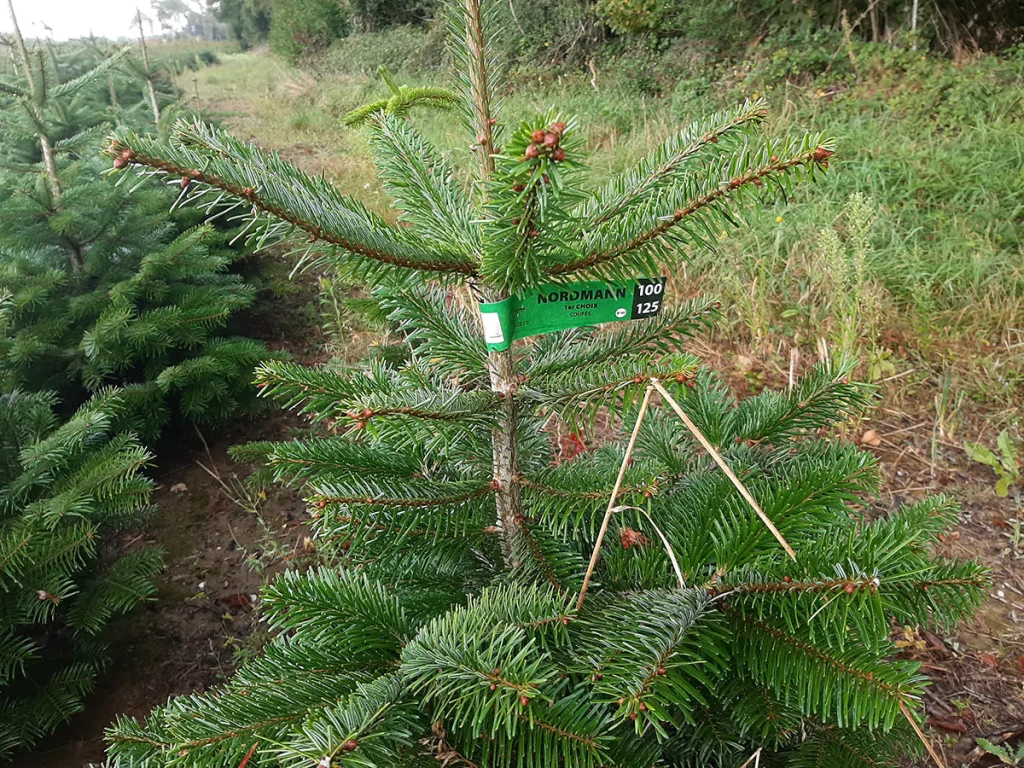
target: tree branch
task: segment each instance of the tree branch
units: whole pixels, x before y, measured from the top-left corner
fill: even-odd
[[[208,171],[179,165],[171,161],[140,153],[136,153],[119,140],[115,140],[108,151],[116,157],[115,164],[145,166],[170,175],[174,175],[219,189],[248,202],[254,210],[261,211],[294,226],[310,235],[311,240],[319,240],[378,262],[407,269],[474,275],[477,271],[475,265],[469,262],[451,261],[418,261],[359,243],[327,230],[303,219],[282,206],[263,199],[253,187],[243,187]]]
[[[820,146],[787,160],[777,160],[724,182],[715,189],[691,201],[686,207],[678,209],[670,216],[646,232],[620,245],[595,253],[584,259],[551,266],[545,271],[552,276],[569,274],[599,266],[627,253],[634,251],[657,239],[689,216],[731,196],[736,190],[751,185],[758,185],[766,177],[800,166],[826,162],[833,152],[825,147]]]

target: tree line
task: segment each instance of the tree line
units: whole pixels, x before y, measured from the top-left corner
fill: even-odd
[[[552,41],[570,40],[581,62],[606,44],[636,41],[649,46],[685,36],[724,52],[737,51],[760,37],[777,34],[808,34],[821,30],[845,30],[858,39],[879,43],[912,37],[939,50],[1003,48],[1020,42],[1024,31],[1024,6],[1014,0],[982,0],[925,2],[902,0],[761,0],[699,0],[683,3],[671,0],[513,0],[501,9],[526,45],[518,47],[524,59],[560,54],[565,46],[552,45]],[[374,32],[398,25],[431,25],[437,13],[437,0],[220,0],[216,13],[235,40],[248,47],[269,41],[277,52],[293,60],[310,55],[353,32]]]

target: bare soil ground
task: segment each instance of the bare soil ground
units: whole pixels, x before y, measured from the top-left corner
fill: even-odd
[[[978,737],[1013,746],[1024,739],[1024,542],[1014,535],[1013,520],[1020,516],[1018,501],[995,497],[990,469],[969,466],[961,450],[943,445],[933,463],[929,435],[894,436],[873,450],[881,459],[887,483],[879,505],[885,508],[940,492],[951,494],[962,506],[961,522],[942,542],[942,554],[979,560],[991,569],[992,589],[973,620],[948,637],[916,628],[895,628],[894,635],[905,656],[919,661],[933,682],[924,700],[933,743],[949,765],[995,765],[1000,763],[977,746]],[[913,419],[905,418],[876,425],[887,433],[910,427]]]

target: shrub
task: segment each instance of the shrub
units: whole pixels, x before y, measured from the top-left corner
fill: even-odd
[[[276,0],[273,4],[269,39],[272,50],[290,62],[296,62],[325,49],[335,40],[345,36],[349,30],[347,21],[337,0]]]
[[[316,63],[315,70],[326,76],[370,74],[375,77],[379,67],[383,66],[394,73],[407,72],[422,76],[424,70],[439,70],[445,66],[446,60],[442,36],[434,30],[425,30],[411,26],[397,26],[381,32],[367,34],[355,33],[335,43]]]
[[[505,4],[494,11],[500,22],[511,31],[507,37],[494,41],[494,45],[519,65],[527,68],[553,63],[575,65],[583,64],[592,54],[594,46],[602,37],[591,3],[585,0],[533,0],[526,2],[518,1]]]
[[[432,18],[436,5],[436,0],[348,0],[347,5],[350,12],[353,26],[365,32],[373,32],[400,25],[421,24]]]
[[[272,10],[270,0],[221,0],[216,12],[217,18],[228,26],[230,35],[246,50],[267,40],[271,26]]]
[[[597,0],[595,10],[601,22],[620,35],[663,37],[682,36],[710,41],[719,49],[738,54],[738,46],[772,33],[803,38],[817,32],[834,32],[848,25],[854,39],[884,44],[909,35],[913,23],[911,4],[898,0],[858,0],[839,4],[826,0],[794,0],[785,3],[769,0],[740,2],[736,0],[693,0],[684,3],[671,0]],[[1019,4],[1003,0],[964,3],[946,1],[919,5],[916,38],[917,42],[930,42],[947,50],[981,47],[1004,47],[1018,39],[1024,26],[1024,13]]]
[[[675,4],[666,0],[599,0],[596,7],[600,19],[618,34],[663,33],[678,31],[676,27],[678,14],[674,9]]]

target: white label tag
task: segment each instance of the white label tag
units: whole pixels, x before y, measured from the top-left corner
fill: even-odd
[[[484,329],[485,341],[490,344],[499,344],[504,342],[504,337],[501,326],[500,317],[498,313],[494,312],[481,312],[481,318]]]

